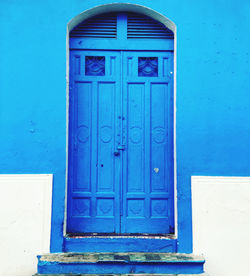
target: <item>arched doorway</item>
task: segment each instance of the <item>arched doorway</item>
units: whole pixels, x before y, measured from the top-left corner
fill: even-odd
[[[151,18],[144,15],[127,12],[116,12],[92,17],[80,23],[70,32],[69,125],[69,162],[67,220],[67,233],[152,234],[168,234],[174,232],[174,188],[173,139],[173,59],[174,39],[173,32],[160,23]]]

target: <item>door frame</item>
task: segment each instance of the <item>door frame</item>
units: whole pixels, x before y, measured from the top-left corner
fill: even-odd
[[[178,190],[177,187],[177,173],[176,150],[176,61],[177,45],[176,40],[177,34],[176,25],[164,15],[156,11],[141,5],[122,3],[105,4],[91,8],[91,2],[88,9],[77,15],[67,24],[66,49],[66,134],[68,134],[68,122],[69,100],[69,34],[72,29],[82,21],[90,17],[106,12],[121,12],[119,11],[140,13],[150,17],[160,22],[174,32],[174,77],[173,86],[174,108],[173,128],[174,150],[174,186],[175,193],[174,197],[175,203],[175,236],[174,240],[176,244],[178,243],[178,248],[172,249],[175,251],[188,253],[192,251],[192,223],[191,200],[191,188],[189,179],[183,179],[180,175],[178,178]],[[53,195],[53,205],[51,231],[51,252],[61,252],[65,251],[66,233],[67,181],[68,169],[68,135],[66,135],[66,158],[65,185],[61,183],[57,183]],[[61,211],[62,195],[63,190],[65,194],[64,212]],[[180,191],[180,196],[177,198],[178,191]],[[185,198],[185,192],[186,194],[188,198]]]
[[[164,16],[148,8],[142,6],[130,4],[122,4],[116,3],[114,4],[108,4],[95,7],[80,14],[71,20],[68,25],[67,32],[67,140],[66,147],[68,148],[68,140],[69,122],[68,118],[69,110],[69,51],[69,35],[71,30],[81,22],[86,19],[102,13],[113,12],[129,12],[140,13],[150,17],[163,24],[168,28],[173,31],[176,36],[176,27],[174,23]],[[176,119],[175,104],[176,99],[175,94],[176,80],[175,76],[176,64],[176,50],[175,52],[176,44],[176,39],[174,39],[174,45],[173,49],[174,59],[174,63],[173,94],[173,140],[174,174],[174,208],[175,230],[174,237],[178,238],[177,237],[178,233],[177,220],[177,198],[176,163],[176,154],[175,123]],[[68,173],[68,163],[66,169],[66,186],[65,209],[65,214],[67,214],[67,199],[68,181],[67,177]],[[64,222],[64,236],[67,236],[66,228],[67,222],[67,215],[65,215]],[[127,48],[123,50],[137,50],[136,48],[130,49]],[[159,49],[154,49],[144,49],[152,51]],[[161,49],[163,52],[170,49]],[[68,159],[68,150],[67,151],[67,161]],[[110,48],[106,50],[111,50]]]

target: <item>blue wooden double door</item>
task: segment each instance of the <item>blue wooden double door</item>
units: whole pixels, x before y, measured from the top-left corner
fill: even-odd
[[[173,52],[133,51],[100,51],[72,50],[70,54],[69,133],[69,163],[67,229],[68,233],[99,233],[122,234],[163,234],[172,233],[174,224],[173,175],[173,84],[172,72]]]

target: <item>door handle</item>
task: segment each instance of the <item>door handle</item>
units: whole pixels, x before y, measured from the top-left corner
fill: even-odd
[[[115,156],[119,156],[120,155],[120,151],[126,150],[125,149],[125,145],[120,145],[120,143],[117,147],[116,151],[114,153]]]
[[[117,148],[117,150],[125,150],[125,145],[118,145]]]

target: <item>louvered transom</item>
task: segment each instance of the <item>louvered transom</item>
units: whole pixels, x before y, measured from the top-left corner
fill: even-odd
[[[77,26],[69,33],[72,38],[107,38],[120,40],[129,39],[173,39],[174,37],[173,32],[161,23],[149,17],[140,14],[132,13],[109,13],[105,14],[101,14],[88,19],[84,21]]]
[[[81,37],[92,38],[90,37],[97,38],[116,38],[117,36],[117,15],[112,13],[108,13],[110,14],[101,14],[84,21],[72,30],[70,34],[71,37]]]
[[[146,38],[147,39],[172,39],[175,37],[174,36],[173,32],[162,24],[149,17],[143,15],[135,14],[128,14],[127,21],[127,38],[130,39]]]

